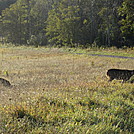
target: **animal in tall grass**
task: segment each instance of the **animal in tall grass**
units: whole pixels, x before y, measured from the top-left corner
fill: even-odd
[[[125,82],[129,80],[134,74],[134,70],[130,70],[116,69],[110,69],[107,71],[107,75],[108,75],[110,79],[108,80],[111,81],[115,79],[119,80],[123,80],[123,82]]]
[[[11,83],[7,80],[3,78],[0,78],[0,85],[2,85],[6,87],[10,87],[11,85]]]

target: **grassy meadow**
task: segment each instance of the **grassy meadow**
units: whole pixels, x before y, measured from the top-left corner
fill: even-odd
[[[9,80],[13,86],[11,87],[5,87],[0,84],[0,133],[3,134],[75,134],[134,134],[134,84],[128,83],[122,83],[119,81],[115,80],[109,83],[106,74],[107,70],[111,68],[134,69],[134,59],[125,59],[105,57],[91,56],[85,54],[81,55],[73,54],[67,50],[55,48],[45,48],[41,47],[37,48],[27,47],[0,47],[0,77]],[[129,56],[134,57],[134,51],[129,49],[119,50],[116,49],[94,50],[87,49],[89,50],[77,50],[79,51],[89,53],[104,53]]]

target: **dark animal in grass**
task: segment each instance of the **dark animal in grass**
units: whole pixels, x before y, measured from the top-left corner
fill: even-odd
[[[116,69],[110,69],[107,71],[107,75],[108,75],[110,79],[108,80],[111,81],[115,79],[119,80],[123,80],[123,82],[125,82],[129,80],[134,74],[134,70],[130,70]]]
[[[11,85],[9,81],[5,79],[1,78],[0,79],[0,85],[7,86],[5,87],[10,87]]]

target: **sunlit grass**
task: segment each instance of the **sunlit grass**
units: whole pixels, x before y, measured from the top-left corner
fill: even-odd
[[[119,81],[114,80],[113,82],[109,83],[106,73],[109,68],[115,68],[134,69],[134,61],[130,59],[123,59],[100,57],[93,57],[85,55],[80,55],[70,54],[60,49],[52,48],[54,49],[36,48],[14,48],[9,47],[9,48],[0,49],[3,53],[0,57],[1,62],[0,73],[1,71],[1,76],[9,80],[13,86],[12,88],[7,88],[0,85],[0,133],[33,134],[49,134],[62,133],[66,134],[71,133],[80,133],[95,134],[100,133],[104,134],[117,133],[134,133],[134,128],[133,130],[134,122],[134,84],[128,83],[123,84]],[[5,71],[9,72],[7,77]]]
[[[78,48],[80,47],[76,48],[64,48],[63,50],[67,52],[82,54],[91,54],[106,55],[121,56],[130,57],[134,57],[134,49],[133,47],[129,48],[123,48],[117,49],[116,47],[112,47],[108,48],[110,47],[106,48],[100,47],[100,48],[96,46],[97,47],[90,47],[86,49]]]

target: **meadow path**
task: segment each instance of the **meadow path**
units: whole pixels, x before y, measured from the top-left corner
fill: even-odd
[[[130,57],[122,56],[111,55],[107,55],[95,54],[88,54],[86,55],[93,56],[106,57],[118,58],[129,59],[134,59],[134,57]],[[84,54],[86,53],[74,53],[80,55]]]

